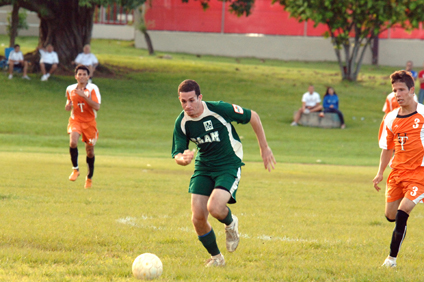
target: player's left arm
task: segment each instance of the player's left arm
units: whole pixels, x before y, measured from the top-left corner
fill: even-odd
[[[259,116],[256,112],[252,110],[251,113],[251,117],[250,122],[253,129],[256,135],[259,144],[261,156],[262,157],[265,168],[269,171],[274,168],[274,166],[276,163],[275,159],[271,150],[267,143],[267,142],[264,130]]]

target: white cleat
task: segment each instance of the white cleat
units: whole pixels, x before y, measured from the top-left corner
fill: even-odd
[[[293,121],[291,124],[291,126],[298,126],[298,124],[297,123]]]
[[[225,260],[223,255],[221,254],[217,254],[219,255],[213,256],[207,260],[205,266],[208,267],[220,267],[225,266]]]
[[[238,231],[238,218],[234,215],[232,215],[233,221],[231,224],[225,227],[226,239],[226,247],[229,252],[234,252],[236,249],[239,243],[240,239]]]
[[[48,76],[47,75],[44,75],[41,77],[41,81],[47,81],[48,80]]]
[[[396,261],[397,260],[390,257],[386,258],[386,259],[382,265],[382,267],[391,268],[395,268],[397,266]]]

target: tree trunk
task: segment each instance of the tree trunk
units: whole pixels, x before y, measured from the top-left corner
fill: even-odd
[[[373,37],[371,48],[372,54],[372,65],[378,66],[378,62],[379,46],[379,39],[378,35]]]
[[[20,7],[18,3],[14,2],[10,20],[10,32],[9,37],[10,35],[9,47],[14,47],[15,43],[15,38],[16,38],[18,34],[19,16],[19,11]]]
[[[145,38],[146,44],[148,48],[149,55],[153,55],[154,54],[154,50],[153,47],[152,42],[148,33],[147,30],[144,30],[143,33]]]
[[[138,26],[138,29],[143,33],[148,49],[149,55],[154,55],[154,51],[151,39],[147,31],[147,25],[145,20],[145,16],[147,9],[146,3],[145,3],[139,7],[140,15]]]
[[[40,25],[39,46],[42,47],[52,44],[59,57],[59,61],[61,65],[69,65],[76,57],[78,53],[82,52],[84,44],[90,44],[93,24],[93,15],[95,7],[80,7],[78,4],[78,0],[68,0],[66,1],[57,1],[61,3],[56,5],[54,11],[55,15],[52,17],[45,17],[39,13],[40,21]]]

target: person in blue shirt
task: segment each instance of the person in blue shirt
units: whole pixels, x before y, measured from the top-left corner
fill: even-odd
[[[343,115],[339,109],[339,99],[333,87],[328,87],[325,95],[323,99],[323,110],[320,114],[320,117],[324,117],[326,113],[330,112],[331,113],[335,113],[338,115],[341,122],[341,129],[344,129],[345,127]]]
[[[414,78],[414,81],[416,81],[418,76],[418,73],[416,71],[412,70],[413,64],[413,62],[409,60],[410,61],[407,61],[406,65],[405,70],[411,73],[413,78]]]

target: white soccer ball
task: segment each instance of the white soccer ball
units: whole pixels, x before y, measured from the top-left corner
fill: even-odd
[[[145,253],[138,256],[134,261],[132,267],[132,271],[135,278],[142,280],[151,280],[157,278],[162,274],[163,270],[163,266],[161,261],[156,255],[149,253]]]

